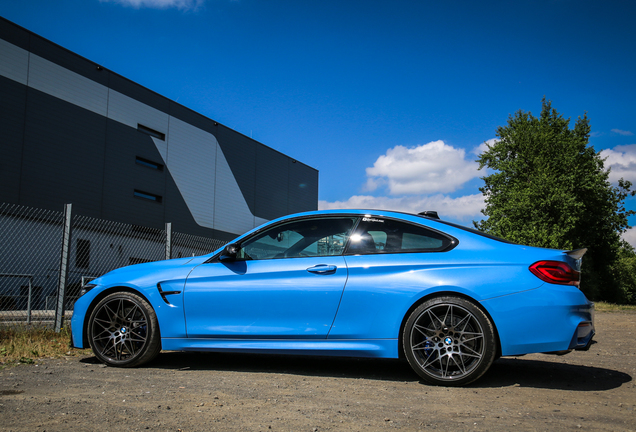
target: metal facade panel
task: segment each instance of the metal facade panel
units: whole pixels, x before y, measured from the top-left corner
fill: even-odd
[[[21,182],[20,199],[19,204],[50,209],[60,210],[60,203],[73,203],[75,211],[88,216],[99,217],[102,195],[102,177],[106,127],[106,119],[102,116],[34,89],[28,88]]]
[[[255,227],[255,219],[248,206],[220,147],[217,155],[216,174],[216,186],[214,216],[214,227],[219,230],[237,233],[243,233]]]
[[[171,222],[174,231],[184,232],[192,234],[210,236],[212,231],[208,228],[202,227],[196,223],[189,210],[177,186],[168,169],[166,173],[166,182],[164,206],[164,214],[166,222]]]
[[[215,121],[201,114],[183,106],[176,102],[170,100],[169,113],[170,115],[192,125],[193,126],[210,133],[219,139],[217,135],[218,131],[221,126]]]
[[[256,215],[270,220],[287,214],[289,213],[288,193],[289,173],[288,158],[277,152],[264,146],[258,146],[257,151],[256,181],[255,188],[256,195],[255,204]]]
[[[148,159],[161,160],[158,152],[150,136],[139,132],[137,130],[112,120],[108,120],[106,148],[104,154],[103,204],[102,217],[112,220],[163,229],[164,222],[164,210],[165,202],[160,203],[145,200],[134,196],[135,189],[161,196],[165,196],[166,171],[156,171],[136,164],[135,159],[138,154],[144,154]]]
[[[215,135],[226,159],[226,160],[252,214],[256,216],[261,216],[256,211],[255,202],[256,196],[255,192],[256,178],[256,147],[263,145],[230,129],[222,125],[218,125]]]
[[[28,74],[29,53],[27,51],[1,39],[0,40],[0,75],[25,85],[27,84]]]
[[[29,46],[29,41],[31,37],[30,32],[24,29],[1,17],[0,18],[0,39],[4,40],[8,42],[24,49],[28,50]]]
[[[200,225],[210,228],[214,228],[214,201],[215,179],[215,168],[217,153],[217,144],[214,136],[191,125],[175,118],[170,119],[170,132],[168,138],[168,152],[166,163],[184,199],[194,218]]]
[[[144,104],[157,110],[169,113],[170,104],[170,100],[136,83],[113,72],[109,72],[109,81],[107,85],[113,90],[125,95]]]
[[[4,142],[0,161],[1,199],[28,205],[57,209],[64,202],[74,202],[74,211],[87,215],[143,225],[161,227],[165,221],[177,222],[187,228],[188,232],[228,239],[270,219],[289,212],[289,158],[247,137],[44,39],[0,18],[0,125]],[[135,198],[132,193],[136,188],[163,197],[162,203]],[[136,156],[165,165],[163,170],[154,170],[135,163]],[[165,140],[137,131],[138,123],[166,135]],[[293,201],[302,201],[300,194]]]
[[[108,103],[108,118],[116,121],[136,129],[141,124],[168,136],[169,115],[143,103],[111,89],[110,88]]]
[[[30,54],[28,86],[98,114],[105,116],[107,111],[107,99],[108,95],[107,88],[95,82],[36,55]]]
[[[230,232],[241,233],[254,227],[254,218],[226,161],[215,137],[211,134],[171,116],[168,140],[168,153],[166,163],[175,182],[196,222],[201,226]]]
[[[289,201],[289,213],[317,210],[318,184],[318,172],[312,168],[299,162],[289,159],[289,187],[288,191]]]
[[[172,223],[173,230],[191,234],[211,237],[222,240],[230,240],[236,236],[236,233],[231,234],[200,226],[193,218],[168,168],[166,175],[166,185],[164,207],[165,220]]]
[[[0,77],[0,195],[3,201],[15,204],[19,202],[20,182],[20,176],[22,164],[22,154],[26,99],[26,87],[8,78]]]
[[[109,77],[109,72],[91,61],[84,58],[73,52],[61,47],[54,43],[36,35],[32,34],[30,38],[29,49],[32,55],[36,55],[51,62],[68,71],[105,86],[108,85]]]

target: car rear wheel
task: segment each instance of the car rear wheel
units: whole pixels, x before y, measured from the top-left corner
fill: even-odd
[[[460,297],[444,296],[428,300],[414,310],[407,320],[402,337],[406,358],[413,369],[425,381],[433,385],[460,386],[468,384],[478,379],[489,369],[495,358],[497,351],[493,324],[487,315],[473,303]]]
[[[102,362],[112,366],[125,367],[134,367],[152,360],[161,350],[159,327],[156,315],[150,304],[144,299],[136,294],[125,292],[119,292],[108,295],[97,304],[90,317],[88,325],[89,338],[91,347],[96,357]]]

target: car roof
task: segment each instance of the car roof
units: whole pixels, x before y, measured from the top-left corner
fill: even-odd
[[[505,243],[513,243],[511,241],[488,234],[469,227],[447,221],[437,218],[421,214],[416,214],[389,210],[377,209],[325,209],[288,215],[277,219],[271,222],[280,221],[298,217],[306,217],[324,215],[366,215],[378,217],[389,217],[408,221],[428,226],[428,227],[452,234],[448,229],[449,226],[454,233],[458,230],[492,240]]]

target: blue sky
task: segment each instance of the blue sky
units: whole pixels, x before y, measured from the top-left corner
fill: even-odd
[[[636,29],[636,3],[623,1],[584,1],[576,0],[475,2],[303,0],[0,0],[0,15],[95,62],[319,170],[321,207],[371,207],[413,211],[438,210],[443,217],[466,224],[478,217],[484,202],[477,188],[482,184],[474,162],[481,144],[495,137],[495,130],[520,108],[538,115],[544,94],[558,111],[573,120],[587,112],[594,132],[590,142],[607,157],[606,165],[612,167],[614,180],[620,175],[636,183]],[[636,228],[625,235],[636,246]],[[636,210],[636,198],[629,198],[627,208]]]

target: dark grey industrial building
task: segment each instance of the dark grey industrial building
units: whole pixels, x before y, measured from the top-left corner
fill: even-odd
[[[278,216],[317,208],[318,174],[316,170],[189,109],[0,17],[0,202],[58,210],[66,203],[73,203],[73,213],[97,218],[155,228],[162,228],[170,221],[175,231],[226,240]]]

